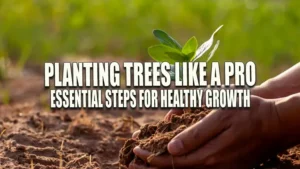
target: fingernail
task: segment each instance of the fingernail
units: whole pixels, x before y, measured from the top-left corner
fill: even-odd
[[[133,151],[137,151],[141,149],[139,146],[136,146],[133,150]]]
[[[141,150],[143,150],[138,146],[133,149],[134,154],[139,155]]]
[[[183,151],[184,147],[182,141],[178,140],[171,140],[169,144],[168,145],[168,149],[170,154],[175,155],[176,155]]]
[[[137,138],[138,138],[139,133],[140,135],[140,130],[136,131],[135,131],[132,136],[132,138],[136,139]]]

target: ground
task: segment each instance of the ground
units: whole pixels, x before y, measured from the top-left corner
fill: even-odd
[[[126,139],[130,138],[133,131],[137,130],[142,125],[149,123],[153,123],[163,118],[165,111],[152,110],[52,110],[47,107],[49,92],[44,88],[43,69],[26,69],[20,74],[15,75],[1,83],[1,88],[0,99],[2,100],[0,107],[0,168],[66,168],[88,168],[117,169],[119,152]],[[298,148],[289,150],[288,155],[282,156],[283,161],[294,162],[300,169],[300,152]],[[9,92],[10,97],[7,97]]]

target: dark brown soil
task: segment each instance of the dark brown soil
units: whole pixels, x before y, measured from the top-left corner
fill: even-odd
[[[136,156],[134,155],[133,151],[134,147],[139,146],[143,149],[148,151],[153,154],[147,159],[148,163],[154,156],[158,156],[163,154],[168,153],[167,146],[171,139],[184,130],[188,127],[192,125],[206,116],[210,111],[203,108],[202,109],[192,110],[185,110],[183,114],[179,116],[174,114],[171,118],[171,121],[161,121],[154,125],[147,124],[140,129],[141,131],[137,138],[132,138],[128,140],[120,151],[119,159],[120,167],[126,169],[132,161],[133,162],[148,164],[144,162]],[[295,147],[290,149],[283,153],[278,155],[273,157],[275,158],[269,159],[265,162],[253,168],[266,169],[300,169],[300,147]]]

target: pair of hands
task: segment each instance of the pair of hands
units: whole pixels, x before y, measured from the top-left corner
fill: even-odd
[[[177,169],[181,168],[229,169],[236,169],[247,168],[258,163],[263,159],[285,147],[279,146],[281,142],[281,126],[280,122],[274,101],[261,98],[255,96],[251,96],[251,109],[214,110],[207,116],[175,137],[168,145],[168,150],[171,155],[162,155],[153,158],[149,165],[152,167],[141,166],[134,164],[130,164],[129,169],[172,169],[173,165]],[[145,161],[152,154],[136,146],[134,153]],[[181,110],[172,110],[166,115],[165,120],[169,120],[173,114],[180,114]]]

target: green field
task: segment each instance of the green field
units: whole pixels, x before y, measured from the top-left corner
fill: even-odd
[[[82,55],[88,55],[98,57],[108,54],[118,57],[134,58],[138,57],[145,61],[151,59],[147,54],[147,47],[157,43],[152,34],[152,29],[163,29],[182,43],[192,36],[196,36],[200,44],[205,41],[218,26],[224,24],[222,30],[217,34],[216,39],[220,39],[220,45],[212,61],[246,61],[251,60],[256,62],[258,69],[258,78],[262,80],[299,61],[300,50],[298,40],[300,36],[300,0],[294,0],[201,0],[94,0],[0,0],[0,56],[9,58],[16,61],[21,67],[26,61],[40,63],[56,57],[61,57],[67,54]]]

